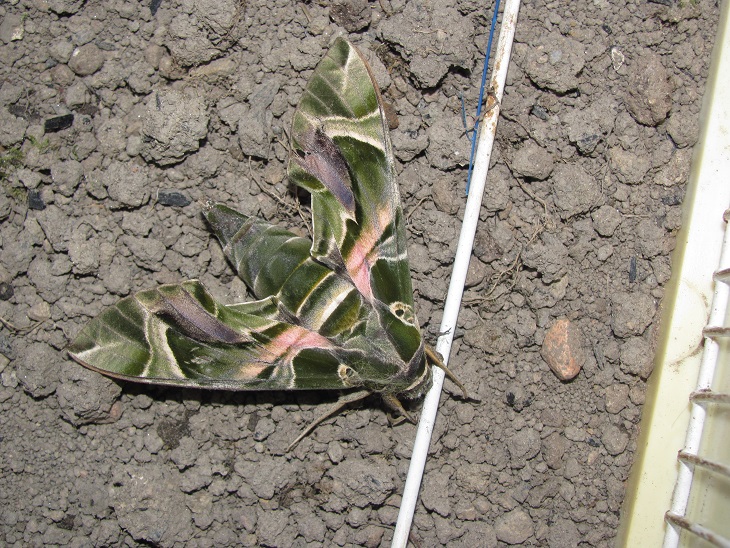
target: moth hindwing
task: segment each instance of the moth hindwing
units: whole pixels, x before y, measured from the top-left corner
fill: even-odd
[[[347,41],[339,38],[311,76],[293,120],[289,178],[312,194],[313,242],[258,218],[246,216],[222,205],[208,206],[204,214],[229,259],[258,300],[231,305],[219,304],[197,280],[163,286],[126,297],[86,325],[68,349],[72,357],[85,366],[112,377],[142,382],[230,390],[358,389],[364,394],[380,392],[391,406],[400,407],[397,396],[418,397],[430,386],[430,371],[424,356],[424,345],[414,310],[402,207],[394,176],[393,155],[379,91],[364,56]]]

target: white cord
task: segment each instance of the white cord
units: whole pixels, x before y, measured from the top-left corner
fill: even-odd
[[[438,340],[436,348],[447,365],[458,317],[484,191],[486,180],[507,73],[520,3],[520,0],[506,0],[494,64],[496,68],[491,79],[489,89],[494,94],[488,98],[487,110],[481,128],[469,195],[467,202],[440,330],[443,334]],[[429,446],[437,413],[445,373],[440,368],[433,368],[433,386],[425,398],[419,424],[398,518],[391,546],[397,548],[406,547],[418,496]]]

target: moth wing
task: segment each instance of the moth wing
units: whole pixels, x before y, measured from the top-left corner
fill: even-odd
[[[228,306],[218,303],[197,280],[166,285],[125,298],[87,324],[68,349],[71,356],[84,366],[115,378],[148,383],[234,390],[305,389],[340,389],[355,386],[350,378],[346,384],[341,375],[339,349],[318,333],[281,319],[275,297]]]
[[[389,305],[398,302],[413,306],[412,287],[407,255],[403,213],[395,179],[392,150],[381,97],[370,67],[360,52],[346,40],[338,38],[326,56],[315,69],[294,116],[292,128],[293,153],[289,166],[289,175],[294,182],[312,193],[313,225],[312,256],[336,268],[346,271],[362,295],[371,302],[374,298]]]

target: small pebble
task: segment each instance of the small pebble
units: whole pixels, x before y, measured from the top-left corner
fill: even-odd
[[[99,70],[104,63],[105,59],[103,54],[99,47],[93,43],[89,43],[79,47],[74,50],[68,63],[69,68],[79,76],[87,76],[92,74]]]
[[[31,320],[40,321],[44,321],[50,318],[50,307],[48,303],[44,301],[40,301],[34,305],[28,310],[27,315]]]
[[[495,531],[498,540],[511,545],[524,543],[534,532],[534,525],[529,515],[519,507],[511,511],[498,517],[495,522]]]
[[[12,285],[6,282],[0,282],[0,300],[6,301],[13,297],[14,293],[14,289]]]
[[[171,206],[184,207],[190,204],[191,200],[186,196],[180,192],[167,190],[160,190],[158,193],[158,203],[164,206]]]
[[[578,327],[567,319],[560,319],[554,323],[545,336],[541,351],[542,358],[547,362],[551,369],[560,380],[567,381],[578,375],[586,358],[584,347],[583,336]]]
[[[43,210],[47,207],[43,199],[39,190],[33,189],[28,191],[28,205],[29,209],[34,210]]]
[[[606,410],[610,413],[614,414],[618,413],[628,405],[629,401],[629,387],[624,384],[615,384],[606,388],[605,399]]]
[[[45,132],[54,132],[59,131],[65,129],[69,127],[73,124],[74,116],[73,114],[66,114],[59,116],[53,117],[45,120],[44,124],[44,128]]]

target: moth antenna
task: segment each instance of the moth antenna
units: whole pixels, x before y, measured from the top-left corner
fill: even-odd
[[[307,436],[321,423],[325,420],[341,411],[346,405],[363,399],[369,396],[371,392],[367,390],[361,390],[340,396],[337,401],[325,407],[324,412],[307,426],[293,442],[287,447],[286,452],[290,452],[299,442]]]
[[[455,384],[459,387],[463,394],[463,398],[468,400],[472,399],[469,394],[466,388],[447,367],[443,362],[441,358],[435,350],[429,345],[425,345],[425,352],[428,359],[437,367],[443,370],[446,376]]]

